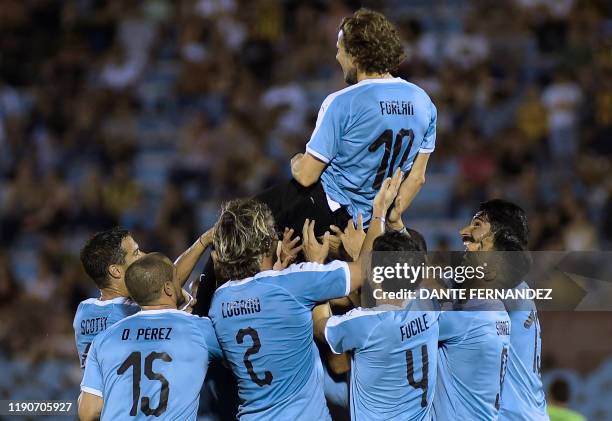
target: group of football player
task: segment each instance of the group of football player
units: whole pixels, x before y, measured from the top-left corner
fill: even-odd
[[[372,251],[426,252],[423,238],[414,229],[385,230],[384,218],[399,186],[399,174],[385,181],[373,205],[373,216],[382,223],[372,223],[366,233],[352,223],[339,235],[345,260],[330,260],[330,238],[316,239],[313,222],[305,221],[301,238],[286,230],[282,239],[277,239],[274,219],[267,205],[255,200],[238,200],[226,203],[213,230],[206,233],[174,263],[159,253],[143,254],[127,231],[115,229],[96,234],[83,249],[82,259],[88,274],[94,278],[94,259],[104,274],[95,279],[102,292],[101,298],[85,300],[79,307],[74,325],[79,353],[85,369],[79,408],[81,419],[106,419],[154,415],[166,419],[196,419],[200,392],[210,360],[224,360],[237,380],[240,405],[237,416],[241,419],[330,419],[327,403],[332,397],[327,377],[350,372],[350,390],[345,391],[352,420],[548,419],[539,369],[541,346],[536,308],[512,311],[501,302],[465,302],[445,312],[436,301],[406,301],[397,306],[379,302],[372,308],[356,308],[344,314],[333,315],[359,301],[351,291],[359,291],[367,272],[362,265]],[[468,251],[498,250],[510,238],[524,238],[525,214],[517,205],[499,200],[484,202],[470,223],[460,233]],[[190,297],[182,288],[187,254],[193,253],[192,262],[212,243],[218,285],[207,318],[188,314]],[[308,262],[290,264],[301,251]]]
[[[235,379],[239,405],[234,416],[244,420],[308,420],[331,419],[328,403],[356,420],[548,420],[540,373],[541,343],[539,322],[534,302],[516,304],[493,300],[373,300],[366,286],[373,252],[415,253],[427,263],[427,246],[421,234],[404,226],[402,216],[424,183],[427,162],[435,147],[437,110],[427,94],[417,86],[389,74],[403,59],[401,43],[393,25],[379,13],[361,9],[340,23],[336,56],[349,86],[328,96],[321,107],[315,128],[305,151],[291,159],[292,180],[249,199],[238,199],[223,204],[218,221],[173,262],[161,253],[142,253],[129,232],[117,228],[95,234],[81,250],[84,269],[101,291],[100,297],[81,302],[73,323],[83,374],[78,414],[82,420],[144,418],[192,420],[197,418],[200,393],[211,361],[222,361],[229,377],[217,376],[210,382],[217,406],[230,398],[224,386]],[[469,224],[459,231],[467,253],[527,251],[528,231],[526,213],[516,204],[497,199],[482,203]],[[199,291],[183,289],[199,259],[208,247],[212,248]],[[526,271],[490,271],[491,277],[504,277],[504,287],[528,288],[520,276]],[[410,288],[443,289],[457,286],[453,279],[426,279]],[[466,282],[461,288],[477,288],[479,284]]]

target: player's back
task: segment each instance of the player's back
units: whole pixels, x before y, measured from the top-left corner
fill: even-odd
[[[84,368],[87,355],[90,346],[94,338],[100,333],[104,331],[116,323],[116,322],[134,314],[140,310],[138,305],[128,298],[124,297],[119,297],[109,300],[101,300],[92,298],[82,301],[79,305],[75,314],[73,325],[77,350],[81,367]]]
[[[312,320],[311,311],[316,302],[347,294],[348,270],[345,263],[335,262],[328,265],[304,264],[291,266],[283,271],[265,271],[241,281],[230,281],[217,289],[212,301],[210,313],[224,355],[237,379],[241,403],[238,416],[243,420],[251,419],[262,420],[276,419],[309,420],[330,419],[323,392],[323,373],[318,351],[313,340]],[[323,277],[316,272],[328,267],[330,271]]]
[[[493,301],[471,306],[467,304],[471,311],[443,311],[439,317],[440,345],[438,352],[438,374],[433,409],[435,420],[459,419],[480,420],[496,420],[499,412],[508,357],[511,323],[508,315],[500,301]]]
[[[150,416],[174,420],[196,420],[200,390],[206,374],[210,357],[219,358],[221,354],[210,320],[191,315],[180,310],[166,309],[142,311],[117,323],[95,339],[90,350],[81,389],[86,392],[101,395],[104,401],[101,420],[146,419]]]
[[[537,421],[548,420],[545,395],[541,378],[541,360],[542,346],[540,325],[536,307],[532,300],[518,300],[505,303],[512,325],[508,366],[505,380],[499,419],[506,421],[517,421],[527,419]],[[521,290],[529,287],[524,281],[516,288]]]
[[[343,316],[333,317],[328,321],[326,332],[327,341],[335,352],[353,351],[351,378],[351,415],[353,420],[431,420],[431,409],[435,387],[437,360],[438,334],[438,311],[428,311],[382,310],[376,309],[356,309]]]
[[[405,172],[409,170],[418,152],[430,153],[435,147],[436,109],[427,94],[419,87],[400,78],[384,79],[367,79],[328,96],[321,107],[316,127],[307,146],[307,152],[329,164],[322,174],[321,179],[326,193],[335,201],[346,206],[354,217],[361,211],[366,222],[371,214],[371,203],[384,178],[391,175],[398,166]]]

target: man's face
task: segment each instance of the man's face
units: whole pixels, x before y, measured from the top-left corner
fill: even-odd
[[[460,234],[464,245],[466,247],[466,251],[488,251],[493,250],[493,234],[490,223],[486,219],[485,215],[479,212],[472,219],[469,225],[460,230]]]
[[[339,63],[343,71],[344,79],[347,84],[352,85],[357,83],[357,69],[350,55],[346,51],[343,40],[344,36],[341,30],[338,37],[337,45],[337,49],[336,59]]]
[[[121,245],[122,249],[126,251],[125,262],[124,267],[124,271],[134,262],[145,255],[139,248],[138,244],[135,241],[131,236],[126,236],[122,241]]]
[[[121,244],[121,248],[126,252],[125,257],[125,263],[121,265],[111,265],[110,270],[116,280],[120,285],[120,287],[125,289],[127,292],[127,288],[125,285],[125,274],[128,268],[131,264],[145,255],[140,249],[138,245],[132,237],[128,235],[127,237],[123,238]]]

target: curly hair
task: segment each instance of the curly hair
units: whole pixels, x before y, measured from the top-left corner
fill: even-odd
[[[494,246],[497,251],[521,251],[527,249],[529,233],[527,218],[525,211],[519,206],[513,203],[500,199],[492,199],[480,204],[478,211],[491,225],[491,230],[494,235]]]
[[[362,8],[349,17],[343,19],[339,27],[343,34],[343,45],[348,54],[352,57],[360,70],[367,73],[386,73],[398,67],[405,57],[397,29],[382,14],[368,9]]]
[[[274,219],[270,210],[266,204],[253,199],[236,199],[223,204],[220,217],[214,228],[213,244],[216,255],[215,264],[215,272],[222,282],[247,278],[254,275],[260,271],[260,265],[264,256],[270,254],[275,241],[278,237],[276,232]]]

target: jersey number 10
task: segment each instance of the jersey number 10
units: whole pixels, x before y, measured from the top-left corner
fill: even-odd
[[[383,181],[386,177],[391,177],[395,169],[396,162],[402,147],[402,141],[407,136],[409,140],[408,146],[399,162],[398,167],[400,167],[404,164],[408,157],[414,141],[414,133],[412,129],[400,129],[396,136],[394,141],[392,129],[387,129],[369,146],[368,151],[373,152],[377,151],[384,144],[384,153],[381,162],[377,171],[373,186],[374,191],[380,189]],[[389,158],[393,148],[393,154],[389,164]]]

